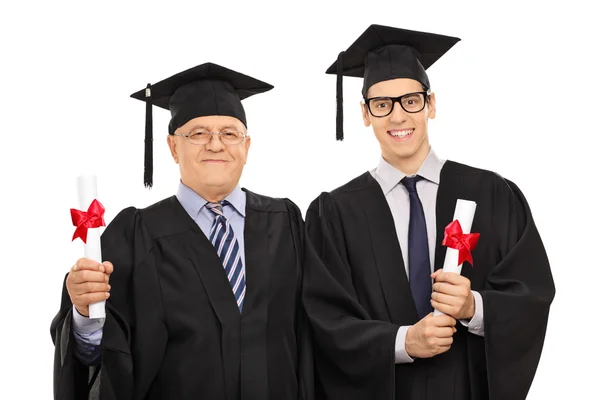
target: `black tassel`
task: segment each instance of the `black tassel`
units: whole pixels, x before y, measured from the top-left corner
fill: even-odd
[[[153,184],[152,176],[153,178],[153,123],[152,112],[151,85],[148,83],[145,94],[146,98],[146,113],[145,136],[144,170],[144,186],[147,188],[151,188]]]
[[[343,140],[344,133],[343,132],[343,87],[342,83],[343,75],[343,57],[344,51],[339,53],[337,61],[337,88],[336,95],[337,103],[336,126],[336,140]]]

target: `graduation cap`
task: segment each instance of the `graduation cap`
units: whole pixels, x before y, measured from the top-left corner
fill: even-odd
[[[370,25],[362,35],[345,51],[340,52],[336,61],[327,69],[326,74],[337,74],[337,99],[336,140],[343,140],[343,93],[342,80],[343,76],[358,77],[364,77],[362,93],[364,98],[371,86],[379,82],[399,78],[411,78],[421,83],[427,92],[430,88],[430,83],[425,71],[458,42],[459,38],[378,25]]]
[[[173,135],[176,130],[192,119],[203,116],[222,115],[234,117],[238,119],[247,127],[246,117],[241,100],[256,94],[265,92],[272,89],[272,85],[213,63],[205,63],[174,75],[153,85],[149,83],[146,88],[132,94],[131,97],[146,102],[144,177],[144,186],[152,187],[153,166],[152,161],[152,105],[171,111],[171,118],[168,129],[169,134]]]

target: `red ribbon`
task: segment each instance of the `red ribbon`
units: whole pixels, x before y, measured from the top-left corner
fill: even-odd
[[[445,229],[444,238],[441,244],[450,248],[457,249],[459,253],[458,265],[462,264],[464,261],[468,261],[473,267],[473,261],[471,252],[475,247],[479,239],[480,235],[479,233],[464,234],[461,226],[458,220],[453,220]]]
[[[74,209],[70,209],[73,225],[77,227],[74,233],[72,241],[79,237],[86,243],[88,228],[96,228],[101,226],[105,226],[104,215],[105,210],[102,204],[94,198],[87,211],[87,212]]]

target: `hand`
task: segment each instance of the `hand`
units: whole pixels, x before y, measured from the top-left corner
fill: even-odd
[[[433,273],[431,276],[435,281],[432,288],[433,290],[431,303],[433,308],[458,320],[463,319],[469,320],[474,316],[475,310],[475,303],[471,288],[470,280],[458,274],[451,272],[444,272],[440,269]]]
[[[86,258],[80,258],[71,269],[67,277],[66,286],[72,303],[80,314],[84,316],[89,316],[89,305],[95,303],[105,300],[110,296],[109,276],[113,271],[113,265],[109,262],[99,263]]]
[[[407,331],[405,342],[405,349],[408,355],[414,358],[429,358],[445,352],[449,350],[453,341],[452,335],[456,332],[455,324],[457,320],[447,315],[433,316],[432,312],[414,325],[410,327]]]

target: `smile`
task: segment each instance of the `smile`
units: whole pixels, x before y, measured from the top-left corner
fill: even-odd
[[[411,137],[414,132],[413,128],[410,129],[392,130],[386,132],[396,140],[405,140]]]

